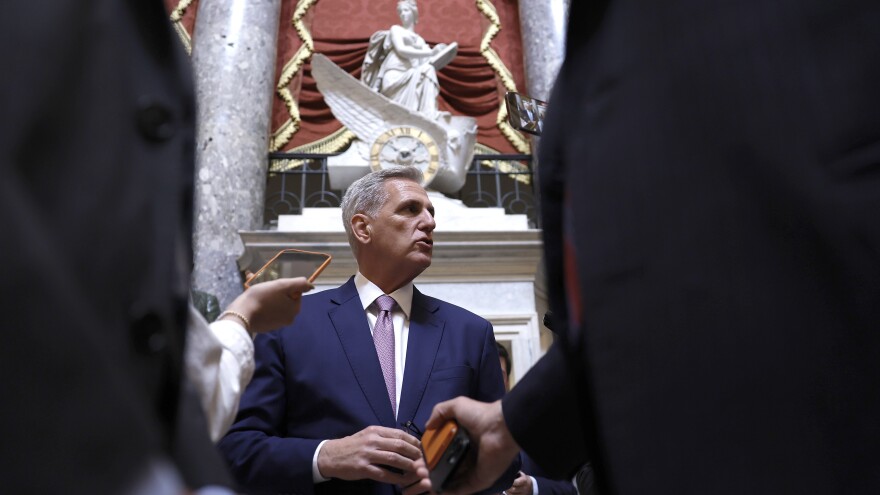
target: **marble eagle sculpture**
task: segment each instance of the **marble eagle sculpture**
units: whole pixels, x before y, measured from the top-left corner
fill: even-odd
[[[419,166],[425,176],[425,186],[443,192],[457,192],[464,185],[467,169],[472,158],[476,135],[476,120],[470,117],[453,116],[443,111],[430,117],[391,100],[350,75],[320,53],[312,55],[311,70],[320,91],[335,117],[358,137],[359,143],[355,142],[352,147],[360,146],[362,156],[369,149],[368,157],[361,156],[374,170],[390,166]],[[450,57],[447,53],[440,56],[447,62]],[[358,153],[351,153],[353,160]]]

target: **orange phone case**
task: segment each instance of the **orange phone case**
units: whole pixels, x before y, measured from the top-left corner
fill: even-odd
[[[312,283],[325,268],[329,265],[332,260],[332,256],[328,254],[324,253],[315,252],[296,249],[283,249],[277,253],[259,269],[246,280],[244,284],[245,288],[249,288],[253,285],[253,281],[257,279],[277,261],[280,257],[286,253],[302,253],[310,255],[316,255],[326,257],[325,261],[316,268],[312,274],[308,276],[307,280]],[[302,274],[304,277],[306,274]]]
[[[429,470],[433,470],[440,460],[443,453],[451,443],[458,430],[458,424],[453,419],[445,423],[439,428],[433,428],[427,429],[422,439],[422,444],[424,451],[426,462]]]
[[[470,438],[465,429],[461,428],[455,420],[450,419],[438,428],[428,428],[422,438],[422,448],[429,471],[429,477],[431,481],[433,490],[439,493],[444,489],[447,482],[466,455],[470,445]]]

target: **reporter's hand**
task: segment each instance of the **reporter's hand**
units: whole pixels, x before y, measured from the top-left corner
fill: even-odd
[[[457,473],[449,482],[444,494],[454,495],[475,493],[487,488],[498,479],[511,463],[520,449],[513,438],[504,421],[500,400],[490,403],[479,402],[465,397],[459,397],[436,405],[429,420],[426,424],[426,428],[438,427],[447,419],[456,419],[461,426],[468,431],[472,442],[472,453],[476,454],[475,463],[468,463],[460,467],[461,472]]]
[[[274,330],[292,323],[300,308],[302,293],[312,290],[314,286],[303,277],[296,278],[283,278],[254,285],[238,296],[226,309],[244,315],[250,322],[250,332],[259,333]]]
[[[514,481],[511,487],[503,492],[507,495],[532,495],[533,491],[532,480],[531,476],[527,475],[520,470],[517,477]]]
[[[327,441],[322,447],[318,456],[318,471],[326,478],[336,478],[346,480],[370,479],[381,482],[409,486],[419,481],[415,463],[422,455],[418,439],[401,430],[378,426],[370,426],[355,434],[344,438]],[[399,474],[388,469],[389,466],[402,472]]]

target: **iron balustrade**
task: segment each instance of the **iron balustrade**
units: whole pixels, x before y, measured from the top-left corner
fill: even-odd
[[[445,196],[461,200],[467,207],[502,207],[507,214],[526,214],[531,227],[538,227],[538,218],[532,168],[532,154],[480,154],[474,156],[467,173],[465,185],[459,192]],[[278,216],[288,214],[301,214],[305,207],[339,207],[344,191],[331,188],[327,171],[328,154],[288,153],[269,153],[269,173],[267,178],[266,201],[264,216],[265,222],[270,227],[276,225]]]

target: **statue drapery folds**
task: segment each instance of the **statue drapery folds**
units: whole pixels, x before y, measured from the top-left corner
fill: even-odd
[[[362,67],[361,80],[377,92],[406,107],[432,117],[437,113],[437,98],[439,94],[439,84],[436,71],[439,67],[432,57],[442,54],[447,45],[439,43],[432,48],[413,30],[418,18],[418,7],[414,0],[399,0],[397,10],[401,24],[392,26],[389,30],[378,31],[371,36]]]

